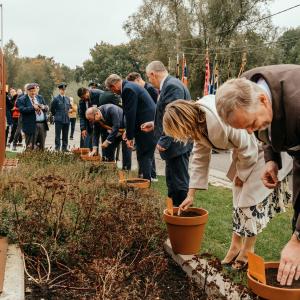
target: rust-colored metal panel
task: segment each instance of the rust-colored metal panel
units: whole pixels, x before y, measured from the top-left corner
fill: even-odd
[[[5,73],[4,56],[2,51],[0,48],[0,168],[2,168],[4,162],[5,156],[6,140],[5,136],[6,122],[6,86]]]

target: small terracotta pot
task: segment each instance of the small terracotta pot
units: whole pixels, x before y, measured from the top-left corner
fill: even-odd
[[[282,288],[274,287],[269,285],[265,285],[261,283],[254,278],[247,271],[248,283],[248,287],[257,295],[265,299],[270,300],[299,300],[300,298],[300,289],[294,289]],[[279,262],[267,262],[266,261],[265,266],[266,269],[270,268],[274,268],[278,269],[279,267]]]
[[[89,153],[90,151],[90,149],[88,148],[74,148],[70,151],[72,151],[72,153],[77,154],[84,155]]]
[[[6,237],[0,236],[0,292],[4,291],[3,290],[4,279],[6,263],[7,255],[8,244],[8,240]]]
[[[101,159],[101,157],[99,155],[95,156],[90,156],[86,154],[87,155],[80,155],[80,158],[85,161],[100,161]]]
[[[202,241],[204,233],[205,225],[208,219],[208,213],[205,209],[199,208],[189,208],[188,211],[194,211],[200,214],[199,216],[191,217],[181,217],[177,216],[178,207],[174,207],[173,211],[174,215],[172,216],[167,213],[167,209],[164,210],[164,219],[167,225],[168,234],[169,236],[173,251],[176,254],[190,255],[194,254],[198,254],[201,248]]]
[[[119,179],[119,183],[128,187],[130,187],[142,189],[146,189],[150,187],[150,180],[141,178],[128,178],[130,179],[120,180]]]

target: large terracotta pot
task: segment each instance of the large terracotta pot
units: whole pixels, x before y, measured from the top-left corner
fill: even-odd
[[[177,216],[178,208],[176,207],[173,209],[174,213],[173,217],[167,213],[167,209],[164,210],[164,219],[166,223],[169,237],[172,247],[174,253],[187,255],[198,254],[201,248],[202,241],[204,233],[205,225],[208,219],[208,213],[205,209],[199,208],[190,208],[186,211],[192,211],[197,212],[200,216],[190,217],[181,217]]]
[[[248,287],[257,295],[265,299],[270,300],[299,300],[300,298],[300,289],[293,289],[274,287],[269,285],[265,285],[259,282],[248,273],[247,272],[248,282]],[[279,262],[267,262],[266,261],[265,266],[266,269],[270,268],[274,268],[278,269],[279,267]]]
[[[130,178],[123,180],[119,180],[119,183],[122,185],[129,187],[137,188],[141,189],[145,189],[150,187],[150,180],[141,178]]]
[[[7,254],[8,245],[8,241],[6,237],[4,237],[0,236],[0,292],[4,291],[3,290],[3,287],[5,271]]]
[[[74,148],[70,150],[73,152],[71,153],[77,154],[84,155],[89,153],[90,151],[90,149],[88,148]]]

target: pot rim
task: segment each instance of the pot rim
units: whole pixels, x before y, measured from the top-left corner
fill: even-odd
[[[271,285],[266,285],[261,283],[249,274],[249,271],[247,271],[247,276],[248,280],[249,280],[255,284],[260,287],[271,289],[277,291],[281,291],[289,293],[293,293],[298,292],[300,293],[300,288],[295,289],[285,288],[285,287],[283,288],[275,287]],[[273,261],[269,262],[265,262],[265,265],[266,269],[274,268],[278,268],[279,266],[279,262]]]
[[[166,210],[165,208],[163,213],[165,222],[174,225],[180,225],[178,226],[184,225],[182,226],[197,225],[206,224],[208,219],[208,215],[209,215],[208,211],[202,208],[193,207],[189,207],[187,211],[200,211],[205,213],[198,216],[188,217],[180,217],[176,215],[170,216],[167,212],[167,208]],[[174,210],[175,214],[177,212],[179,208],[174,206]]]

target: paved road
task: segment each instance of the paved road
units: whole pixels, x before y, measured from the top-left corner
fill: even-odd
[[[218,154],[212,154],[211,169],[214,170],[218,171],[221,173],[225,173],[229,166],[230,162],[230,153],[222,153]],[[46,143],[46,148],[54,149],[55,130],[55,126],[54,125],[50,125],[50,129],[47,134]],[[69,140],[69,147],[71,148],[75,147],[79,147],[80,143],[80,135],[79,122],[77,121],[75,129],[74,138],[74,140]],[[157,170],[158,175],[164,175],[164,171],[165,165],[164,161],[161,159],[159,153],[155,153],[156,162]],[[133,155],[132,168],[135,169],[137,168],[136,156],[134,151]],[[18,151],[22,151],[23,148],[19,147],[18,146]],[[6,149],[9,150],[9,148]]]

